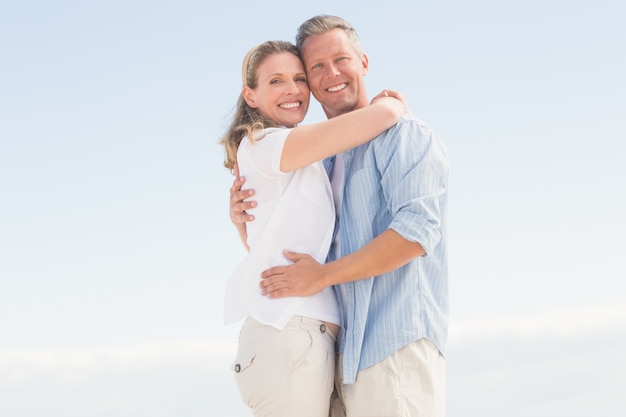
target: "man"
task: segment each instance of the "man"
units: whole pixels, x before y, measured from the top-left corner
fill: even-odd
[[[336,390],[346,416],[443,416],[445,412],[445,361],[443,357],[448,325],[447,250],[446,239],[447,214],[448,162],[446,150],[434,133],[423,121],[406,114],[397,124],[370,142],[326,161],[339,217],[335,245],[324,265],[317,264],[309,255],[287,252],[286,256],[294,264],[270,268],[262,274],[261,291],[271,298],[310,295],[334,284],[339,300],[342,326],[338,340]],[[318,16],[304,22],[297,31],[296,44],[301,53],[311,91],[329,118],[369,105],[364,79],[368,69],[368,58],[362,51],[356,31],[343,19],[333,16]],[[251,220],[244,212],[255,203],[241,201],[252,194],[240,190],[242,180],[236,180],[231,189],[231,217],[235,223]]]

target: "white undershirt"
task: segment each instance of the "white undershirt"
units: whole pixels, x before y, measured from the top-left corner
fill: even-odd
[[[343,193],[344,178],[345,166],[342,153],[335,155],[335,160],[331,177],[330,179],[332,191],[337,223],[335,227],[338,231],[339,225],[339,216],[341,212]],[[334,237],[332,245],[332,249],[336,259],[341,258],[340,239],[339,233],[337,232]]]

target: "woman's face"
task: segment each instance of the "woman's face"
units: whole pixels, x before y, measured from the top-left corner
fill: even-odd
[[[257,87],[253,89],[246,87],[244,91],[244,98],[250,107],[256,108],[265,116],[287,127],[293,127],[303,120],[308,109],[310,98],[310,92],[303,66],[299,58],[291,53],[286,52],[268,56],[259,66]]]

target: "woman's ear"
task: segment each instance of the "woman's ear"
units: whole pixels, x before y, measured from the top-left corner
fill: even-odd
[[[256,103],[254,91],[248,87],[247,86],[242,89],[242,95],[248,106],[252,108],[256,108],[258,107]]]

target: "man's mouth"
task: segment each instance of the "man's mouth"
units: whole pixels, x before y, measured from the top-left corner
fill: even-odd
[[[344,89],[347,87],[347,83],[343,83],[329,88],[326,90],[329,92],[336,92]]]

